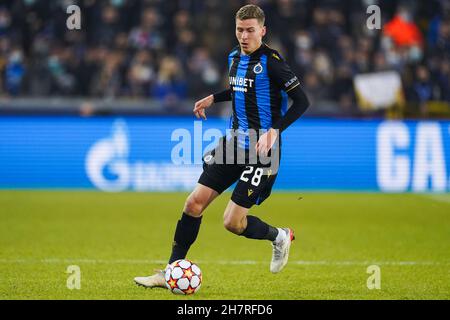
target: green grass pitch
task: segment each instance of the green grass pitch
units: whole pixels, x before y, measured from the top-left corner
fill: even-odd
[[[0,299],[262,299],[266,300],[289,299],[450,299],[450,195],[342,193],[275,193],[262,205],[250,211],[272,225],[292,227],[296,232],[296,239],[291,248],[289,263],[280,274],[270,274],[271,245],[266,241],[251,240],[228,233],[222,226],[222,214],[230,195],[226,193],[217,199],[205,212],[199,236],[187,257],[199,264],[203,273],[203,283],[199,292],[188,297],[174,295],[164,289],[145,289],[134,284],[132,277],[146,275],[163,266],[169,255],[176,222],[180,215],[187,193],[124,193],[116,194],[76,191],[0,191]],[[79,265],[81,272],[81,289],[69,290],[66,285],[69,275],[66,271],[69,265]],[[380,269],[381,288],[369,290],[367,286],[369,265],[378,265]]]

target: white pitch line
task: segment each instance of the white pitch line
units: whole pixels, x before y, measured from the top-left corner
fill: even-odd
[[[450,194],[420,194],[422,197],[433,200],[437,202],[446,203],[446,204],[450,204]]]
[[[31,264],[35,263],[46,264],[157,264],[164,265],[168,262],[165,260],[149,260],[127,259],[71,259],[47,258],[45,259],[0,259],[0,264]],[[450,261],[436,262],[438,261],[346,261],[316,260],[309,261],[301,260],[295,260],[288,262],[291,264],[309,266],[309,265],[314,266],[320,265],[327,266],[356,266],[379,265],[404,266],[441,266],[450,265]],[[250,265],[267,264],[269,261],[243,260],[197,260],[196,262],[200,264],[239,265]]]

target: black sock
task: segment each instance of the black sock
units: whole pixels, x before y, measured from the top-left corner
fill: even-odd
[[[275,240],[278,234],[278,229],[269,225],[258,218],[254,216],[248,215],[247,218],[247,227],[241,235],[247,238],[256,239],[263,239],[273,241]]]
[[[174,237],[171,256],[169,260],[169,264],[177,260],[185,258],[190,247],[195,241],[197,237],[199,230],[201,222],[202,217],[201,216],[197,218],[190,216],[183,212],[181,219],[178,221]]]

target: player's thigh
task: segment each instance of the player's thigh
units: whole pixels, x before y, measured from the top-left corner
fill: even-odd
[[[201,184],[211,188],[221,194],[237,181],[242,171],[242,166],[232,163],[228,163],[225,156],[227,153],[226,148],[227,144],[223,142],[225,138],[221,138],[219,144],[213,149],[205,153],[203,157],[203,171],[198,181]]]
[[[242,169],[239,165],[231,164],[215,164],[217,163],[210,164],[204,163],[203,168],[203,172],[200,177],[198,181],[199,184],[206,186],[214,190],[219,194],[223,193],[226,190],[234,183],[239,179]]]
[[[246,166],[233,192],[231,199],[235,203],[245,208],[250,209],[254,204],[259,205],[270,196],[274,184],[277,176],[277,174],[273,174],[270,169],[258,166]]]
[[[190,215],[201,215],[202,213],[208,206],[219,194],[218,192],[207,186],[198,183],[195,188],[186,200],[184,208],[184,212]]]

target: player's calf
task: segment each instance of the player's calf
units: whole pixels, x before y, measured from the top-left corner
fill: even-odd
[[[240,235],[245,236],[246,238],[263,240],[267,240],[274,241],[278,233],[278,229],[269,225],[257,217],[250,215],[246,216],[247,223],[246,227]]]

